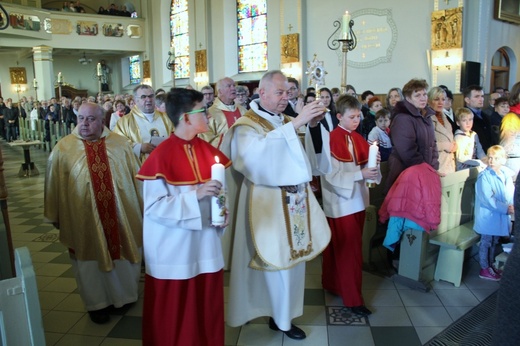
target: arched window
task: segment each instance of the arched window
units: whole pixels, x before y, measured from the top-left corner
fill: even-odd
[[[258,71],[267,71],[267,12],[265,0],[237,0],[238,41],[238,73]]]
[[[490,92],[492,92],[496,87],[509,88],[510,61],[508,54],[504,48],[499,48],[493,56],[491,64],[491,79]]]
[[[174,47],[175,63],[175,79],[184,78],[189,78],[190,73],[189,50],[189,41],[188,4],[188,0],[172,0],[171,5],[170,19],[171,47]]]
[[[129,76],[130,84],[140,84],[141,82],[141,74],[140,61],[140,57],[139,55],[129,56]]]

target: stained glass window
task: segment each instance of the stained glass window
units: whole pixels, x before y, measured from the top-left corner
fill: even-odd
[[[188,18],[188,0],[172,0],[171,5],[170,19],[171,41],[171,47],[174,47],[175,61],[175,78],[189,78],[190,71],[189,52],[189,35],[188,31],[189,27]]]
[[[140,84],[141,82],[141,72],[140,61],[140,57],[139,55],[129,56],[129,68],[130,84]]]
[[[237,0],[238,39],[238,67],[239,73],[258,71],[267,71],[267,15],[266,0]]]

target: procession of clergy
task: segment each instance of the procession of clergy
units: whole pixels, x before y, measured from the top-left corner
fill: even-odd
[[[175,88],[164,94],[165,113],[156,110],[154,90],[146,84],[134,88],[135,105],[129,113],[119,118],[112,132],[105,125],[103,108],[94,103],[84,103],[79,108],[77,125],[72,133],[58,142],[49,157],[45,185],[45,218],[59,229],[61,242],[68,248],[81,297],[92,321],[99,324],[108,322],[112,313],[138,300],[138,286],[142,261],[146,267],[143,316],[143,345],[224,345],[224,325],[241,326],[258,317],[269,316],[269,327],[293,339],[305,339],[306,333],[290,321],[303,314],[305,263],[323,252],[323,288],[341,297],[346,307],[359,316],[369,315],[361,294],[361,237],[368,199],[367,179],[380,183],[379,153],[376,166],[368,167],[370,146],[356,130],[360,123],[361,104],[356,97],[345,94],[337,98],[333,124],[337,127],[329,132],[331,119],[324,118],[328,111],[319,100],[297,105],[290,104],[288,95],[294,87],[280,71],[268,71],[260,81],[257,94],[246,107],[234,103],[238,91],[232,78],[223,78],[216,83],[217,98],[213,98],[213,89],[208,86],[199,91]],[[320,206],[309,184],[314,176],[321,176],[324,208]],[[227,318],[224,322],[224,269],[230,269],[230,288]],[[211,219],[212,198],[222,205],[224,223],[216,224]],[[212,179],[212,168],[216,160],[226,168],[226,181]],[[293,111],[292,117],[285,115],[290,106]]]

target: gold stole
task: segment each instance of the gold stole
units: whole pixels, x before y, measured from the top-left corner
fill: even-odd
[[[119,226],[117,216],[117,210],[113,183],[108,158],[104,137],[94,142],[83,140],[85,148],[89,171],[92,183],[92,191],[94,195],[98,214],[102,224],[109,252],[112,260],[120,259],[120,250],[121,246],[119,234]]]

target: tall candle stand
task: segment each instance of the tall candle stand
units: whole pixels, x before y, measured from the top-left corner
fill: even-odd
[[[103,73],[101,63],[97,63],[96,69],[96,73],[98,80],[98,97],[101,98],[102,92],[102,79]]]
[[[175,64],[176,66],[175,59],[175,53],[173,47],[168,53],[168,58],[166,64],[167,69],[171,71],[172,77],[172,88],[175,88],[175,68],[176,70]]]
[[[33,87],[35,91],[35,101],[38,102],[38,93],[37,95],[38,86],[36,82],[34,82]]]
[[[357,45],[357,38],[353,30],[354,23],[353,19],[348,21],[348,28],[343,28],[344,35],[340,38],[332,38],[340,29],[342,25],[339,21],[335,20],[333,23],[333,26],[338,28],[332,33],[327,42],[329,49],[334,50],[338,50],[341,44],[342,50],[342,61],[341,84],[341,93],[344,94],[347,92],[347,53],[355,49]]]

